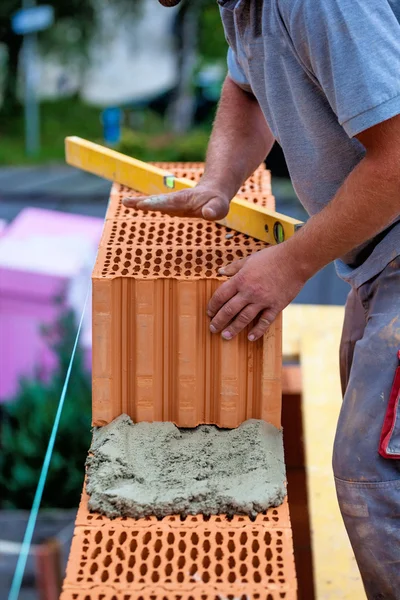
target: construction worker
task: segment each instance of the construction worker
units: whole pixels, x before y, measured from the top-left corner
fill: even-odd
[[[227,215],[230,201],[245,180],[267,156],[275,140],[282,146],[296,193],[311,216],[307,223],[290,239],[223,268],[230,279],[221,285],[209,302],[210,329],[228,341],[249,325],[248,340],[256,340],[263,335],[278,313],[293,300],[309,278],[334,259],[338,275],[352,286],[347,302],[340,354],[341,377],[344,396],[334,447],[333,465],[339,504],[369,600],[400,600],[400,403],[394,382],[400,341],[400,0],[219,0],[220,10],[228,45],[228,72],[209,144],[204,175],[197,187],[164,196],[126,200],[126,206],[215,221]],[[179,0],[159,0],[165,6],[177,5]]]

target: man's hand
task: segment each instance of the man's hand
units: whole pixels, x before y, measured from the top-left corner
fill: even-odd
[[[127,208],[134,208],[146,211],[159,211],[173,216],[202,218],[212,221],[224,218],[228,214],[230,198],[225,194],[217,190],[212,186],[208,186],[200,182],[196,187],[172,193],[157,196],[124,198],[123,203]]]
[[[214,294],[209,303],[207,313],[212,318],[210,327],[211,333],[222,332],[223,339],[230,340],[256,319],[255,324],[248,334],[248,340],[254,341],[262,337],[276,317],[296,296],[304,285],[308,278],[298,267],[297,262],[288,253],[284,244],[262,250],[245,259],[239,260],[220,270],[221,274],[231,276],[230,280],[222,284]]]

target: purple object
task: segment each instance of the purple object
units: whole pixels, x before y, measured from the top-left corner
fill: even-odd
[[[53,324],[59,315],[62,306],[56,304],[55,299],[63,295],[67,302],[80,315],[90,278],[91,269],[99,242],[103,225],[102,219],[32,208],[27,208],[21,212],[11,225],[5,230],[0,238],[0,401],[12,398],[17,392],[20,377],[32,377],[37,371],[46,379],[56,364],[56,358],[46,345],[41,334],[41,326]],[[90,309],[84,321],[83,336],[90,355]]]

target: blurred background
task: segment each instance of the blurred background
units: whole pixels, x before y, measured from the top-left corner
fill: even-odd
[[[97,247],[111,184],[64,165],[64,136],[77,135],[98,142],[145,161],[202,161],[226,70],[226,44],[215,0],[185,0],[179,8],[165,9],[155,0],[44,0],[45,4],[30,0],[0,0],[0,416],[1,420],[0,481],[0,600],[6,599],[64,379]],[[68,552],[84,471],[83,465],[90,442],[90,371],[91,349],[90,312],[88,308],[50,470],[20,598],[48,600],[40,579],[45,555],[63,566]],[[276,146],[266,163],[273,176],[273,188],[278,211],[306,220],[291,186],[282,152]],[[298,297],[297,302],[321,304],[344,304],[348,287],[336,277],[332,265],[311,280]]]

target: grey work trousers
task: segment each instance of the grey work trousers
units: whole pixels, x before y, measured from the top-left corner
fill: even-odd
[[[400,459],[383,458],[378,452],[382,427],[387,411],[388,401],[393,385],[394,376],[399,362],[397,355],[400,345],[400,257],[397,257],[378,275],[358,288],[352,289],[347,300],[340,352],[341,379],[344,398],[338,423],[333,454],[333,467],[339,504],[344,521],[362,577],[368,600],[400,600]],[[400,449],[400,406],[394,419],[391,447]]]

